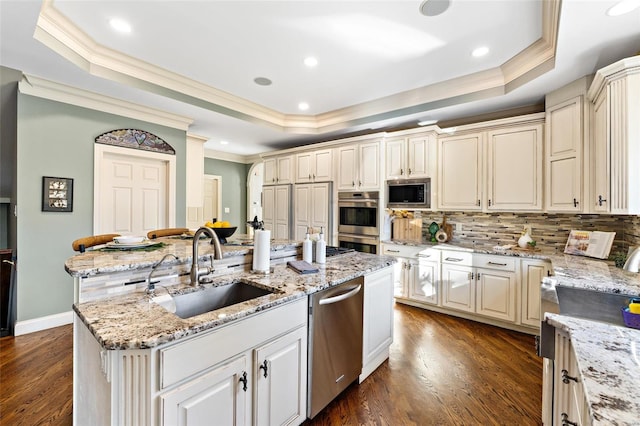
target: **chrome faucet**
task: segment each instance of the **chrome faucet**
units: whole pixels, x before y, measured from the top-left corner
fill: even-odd
[[[169,253],[164,255],[162,259],[153,265],[149,274],[146,281],[147,281],[147,285],[146,292],[148,294],[153,294],[155,290],[155,285],[156,284],[151,281],[153,274],[156,270],[156,268],[164,262],[168,257],[172,257],[176,260],[178,260],[177,256],[171,253]]]
[[[214,252],[213,259],[222,259],[222,252],[219,240],[216,233],[211,228],[205,227],[200,227],[194,234],[193,238],[192,255],[192,264],[190,274],[191,285],[195,286],[199,284],[199,279],[200,275],[203,271],[200,270],[198,266],[198,244],[200,235],[205,234],[211,238],[211,242],[214,246]],[[208,268],[204,270],[208,273],[212,272],[212,268]]]
[[[640,269],[640,247],[636,247],[633,251],[629,256],[626,261],[623,267],[624,270],[627,271],[638,273]]]

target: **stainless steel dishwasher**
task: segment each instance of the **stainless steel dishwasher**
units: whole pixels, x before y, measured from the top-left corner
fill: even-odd
[[[313,418],[340,393],[358,377],[362,369],[363,313],[363,276],[311,295],[309,302],[309,364],[307,416]]]

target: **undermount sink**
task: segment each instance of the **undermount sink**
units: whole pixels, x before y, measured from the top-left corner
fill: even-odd
[[[630,300],[633,296],[621,294],[610,293],[564,286],[555,286],[559,305],[560,314],[622,326],[624,325],[621,311],[622,307],[628,306]]]
[[[211,287],[203,290],[173,296],[167,295],[155,297],[152,300],[179,317],[184,319],[250,300],[273,293],[272,291],[239,281],[229,284]]]

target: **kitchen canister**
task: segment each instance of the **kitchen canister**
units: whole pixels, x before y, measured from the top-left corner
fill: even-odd
[[[268,274],[270,269],[270,230],[255,230],[254,235],[253,262],[253,272]]]

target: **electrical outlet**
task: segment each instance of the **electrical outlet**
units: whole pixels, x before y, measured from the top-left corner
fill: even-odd
[[[224,210],[225,213],[230,213],[230,209],[229,207],[225,207]]]
[[[456,232],[461,232],[462,230],[462,224],[460,223],[456,223]]]

